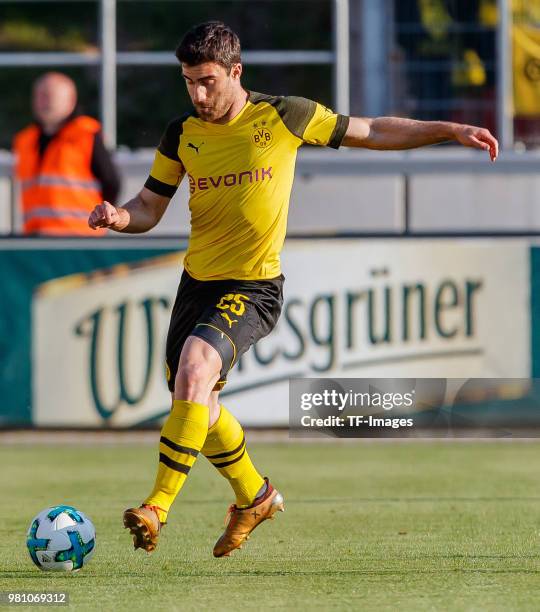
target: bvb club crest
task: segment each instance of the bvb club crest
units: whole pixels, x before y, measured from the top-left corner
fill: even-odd
[[[271,131],[266,127],[267,121],[261,121],[263,122],[253,123],[254,130],[252,134],[252,140],[254,144],[258,147],[262,149],[267,148],[271,144],[273,140],[273,136]]]

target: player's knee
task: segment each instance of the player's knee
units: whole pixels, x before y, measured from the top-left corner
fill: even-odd
[[[205,392],[209,387],[213,385],[216,374],[209,365],[204,362],[188,362],[180,366],[177,373],[175,384],[175,390],[185,396],[183,399],[192,400],[202,392]]]

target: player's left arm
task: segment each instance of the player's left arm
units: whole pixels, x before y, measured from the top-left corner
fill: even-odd
[[[498,157],[498,143],[495,137],[485,128],[455,123],[438,121],[419,121],[410,119],[394,117],[364,118],[350,117],[347,129],[341,143],[343,146],[365,148],[379,150],[399,150],[410,149],[450,141],[455,141],[461,145],[488,151],[492,162]]]

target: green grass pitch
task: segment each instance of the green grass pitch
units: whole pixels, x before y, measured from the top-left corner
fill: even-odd
[[[122,509],[140,501],[153,482],[156,452],[153,446],[4,446],[0,451],[1,516],[0,525],[0,590],[68,591],[71,609],[82,610],[347,610],[537,610],[540,600],[540,446],[539,442],[446,442],[319,444],[260,443],[249,446],[256,465],[275,482],[285,497],[286,512],[260,526],[244,549],[223,560],[212,558],[212,545],[221,532],[227,505],[232,501],[228,484],[203,458],[199,459],[172,511],[156,552],[152,556],[133,550],[130,537],[122,526]],[[58,503],[70,503],[88,514],[97,526],[97,548],[92,562],[77,575],[43,573],[33,566],[25,548],[25,533],[32,516],[44,508]]]

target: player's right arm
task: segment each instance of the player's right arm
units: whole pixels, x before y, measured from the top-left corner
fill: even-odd
[[[91,229],[106,228],[119,232],[134,233],[142,233],[150,230],[160,221],[169,203],[171,198],[157,194],[144,186],[138,195],[121,207],[117,207],[106,201],[95,207],[89,217],[88,224]]]
[[[185,173],[183,165],[178,155],[179,142],[183,121],[190,115],[186,114],[170,122],[162,136],[160,143],[156,151],[150,175],[141,191],[131,200],[121,207],[114,206],[108,202],[104,202],[94,208],[87,223],[92,229],[107,228],[118,232],[135,233],[142,233],[150,230],[160,221],[171,199],[175,193]]]

